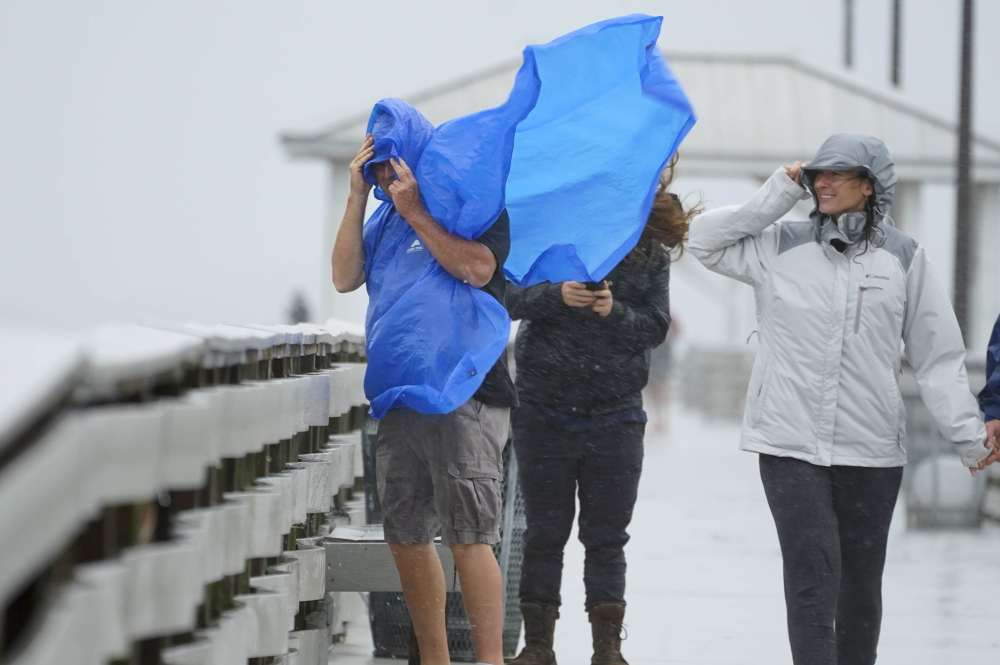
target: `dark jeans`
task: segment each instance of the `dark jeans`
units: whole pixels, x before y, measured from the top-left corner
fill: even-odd
[[[766,496],[776,525],[782,554],[789,637],[794,665],[870,665],[875,663],[882,611],[881,584],[889,528],[903,473],[902,467],[878,468],[836,466],[824,467],[793,459],[760,454],[760,471]]]
[[[591,432],[569,432],[550,427],[534,405],[524,404],[513,412],[513,443],[517,458],[520,482],[526,510],[527,526],[524,538],[524,557],[520,587],[520,602],[557,606],[561,604],[560,590],[564,548],[569,538],[575,514],[575,496],[578,490],[580,503],[579,538],[586,548],[584,577],[587,609],[603,604],[624,604],[626,564],[623,548],[630,538],[626,531],[632,516],[642,467],[644,423],[626,423]]]

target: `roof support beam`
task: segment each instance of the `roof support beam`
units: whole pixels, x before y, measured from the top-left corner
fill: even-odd
[[[854,14],[854,4],[853,0],[844,0],[844,49],[843,56],[845,69],[853,69],[853,36]]]
[[[899,87],[901,83],[901,22],[902,0],[893,0],[892,19],[892,35],[891,76],[891,82],[893,86]]]
[[[972,216],[972,148],[971,143],[973,18],[974,0],[963,0],[962,41],[959,106],[958,151],[957,158],[956,227],[953,304],[958,321],[967,342],[969,341],[969,295],[972,270],[971,258],[975,241],[974,220]]]

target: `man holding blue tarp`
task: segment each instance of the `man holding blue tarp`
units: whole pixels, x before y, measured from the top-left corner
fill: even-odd
[[[510,408],[518,403],[503,353],[481,379],[473,396],[451,411],[434,413],[426,402],[419,403],[423,413],[397,400],[382,412],[376,447],[377,480],[386,539],[393,553],[423,662],[431,664],[449,663],[445,616],[445,580],[432,542],[438,533],[453,553],[479,662],[502,665],[502,579],[491,545],[499,542],[503,471],[502,454],[506,442]],[[505,284],[502,269],[509,247],[509,228],[505,211],[473,241],[449,232],[426,210],[416,178],[406,159],[416,166],[425,143],[421,137],[423,116],[398,100],[383,100],[383,112],[393,116],[394,128],[376,123],[350,167],[351,190],[332,256],[333,280],[338,292],[353,291],[367,282],[370,296],[368,335],[372,367],[394,350],[380,352],[378,324],[393,307],[406,309],[414,318],[404,324],[390,318],[394,328],[411,326],[428,332],[448,322],[433,316],[434,309],[422,310],[412,294],[429,289],[433,297],[443,297],[434,284],[453,290],[476,289],[502,306]],[[363,218],[373,179],[378,197],[387,201],[363,228]],[[413,123],[395,135],[389,160],[380,159],[378,142],[408,122]],[[417,348],[403,351],[435,361],[428,349]],[[396,298],[390,292],[402,285],[410,287]],[[437,282],[426,282],[427,274],[436,275]],[[369,394],[374,406],[379,394]]]

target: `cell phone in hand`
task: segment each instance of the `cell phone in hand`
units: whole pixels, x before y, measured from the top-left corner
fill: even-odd
[[[590,281],[583,283],[586,289],[590,291],[597,291],[604,290],[605,286],[603,281],[597,282]]]

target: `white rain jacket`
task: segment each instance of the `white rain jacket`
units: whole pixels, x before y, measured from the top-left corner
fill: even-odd
[[[875,243],[857,242],[865,214],[846,220],[846,236],[829,217],[814,211],[809,221],[777,222],[798,201],[811,195],[779,169],[745,205],[714,209],[699,216],[691,225],[689,249],[707,268],[754,286],[760,344],[749,383],[741,441],[742,450],[796,458],[819,466],[895,467],[905,464],[904,407],[899,388],[901,340],[924,400],[945,439],[955,444],[965,466],[974,466],[987,456],[984,426],[966,377],[964,345],[952,306],[919,244],[895,228],[880,222]],[[888,154],[878,139],[837,135],[841,140],[839,159],[825,159],[823,147],[810,169],[846,167],[843,141],[848,140],[846,161],[874,176],[881,210],[887,210],[896,180],[891,167],[874,169],[849,141],[863,139],[877,142],[888,161]],[[835,238],[849,245],[842,254],[830,244]]]

